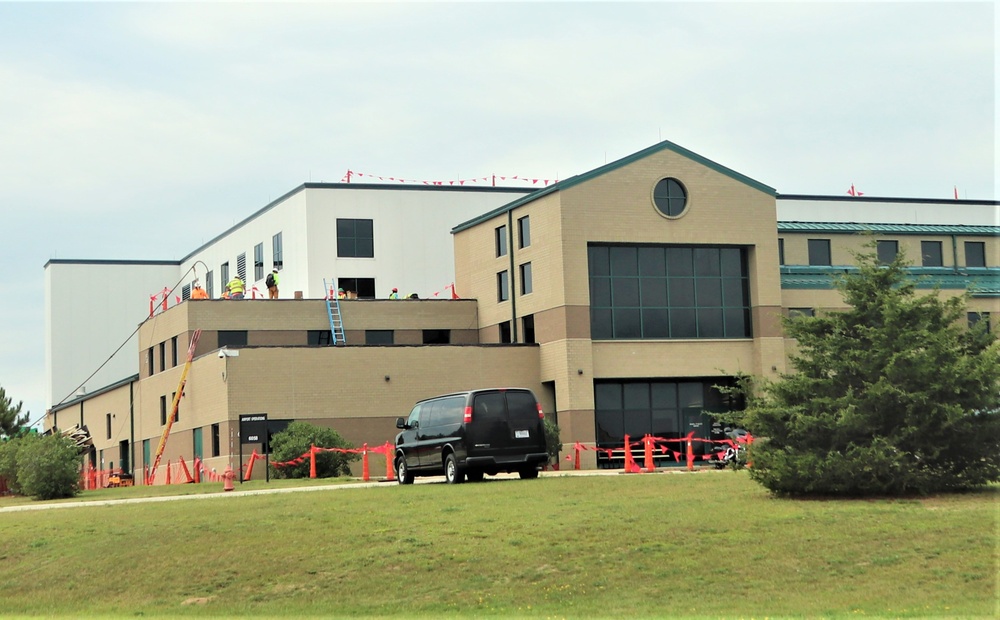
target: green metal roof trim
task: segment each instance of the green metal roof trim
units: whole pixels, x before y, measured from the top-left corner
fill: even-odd
[[[470,220],[457,225],[452,230],[453,234],[467,229],[559,190],[567,189],[633,163],[663,150],[669,150],[760,191],[773,196],[777,196],[777,190],[708,159],[669,141],[663,141],[638,152],[576,176],[560,181]]]
[[[819,222],[795,222],[779,221],[777,227],[778,233],[789,232],[842,233],[859,233],[866,232],[911,235],[952,235],[950,234],[1000,236],[1000,226],[956,225],[904,224],[833,223]]]
[[[917,280],[916,287],[920,289],[967,290],[974,297],[1000,297],[1000,268],[970,268],[957,271],[951,268],[918,268],[910,268],[909,273]],[[834,277],[857,270],[852,266],[821,267],[813,266],[781,266],[781,289],[805,289],[828,290],[834,288]]]

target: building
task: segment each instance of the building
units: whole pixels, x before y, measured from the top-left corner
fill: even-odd
[[[946,294],[970,293],[970,322],[995,320],[1000,289],[1000,204],[996,202],[779,195],[775,189],[669,142],[662,142],[638,153],[531,193],[504,196],[508,199],[448,224],[453,237],[453,283],[464,299],[394,302],[378,299],[347,301],[342,305],[347,347],[323,346],[327,317],[321,291],[309,282],[323,276],[370,277],[351,262],[336,265],[347,273],[306,272],[311,279],[300,283],[304,299],[262,303],[191,300],[145,320],[137,333],[138,373],[103,390],[52,408],[46,426],[86,423],[95,437],[94,463],[144,464],[165,423],[165,407],[177,385],[180,357],[195,329],[203,330],[168,454],[228,462],[237,451],[234,422],[241,414],[265,412],[273,419],[306,419],[334,426],[355,444],[391,441],[394,419],[418,399],[452,390],[518,384],[535,389],[547,414],[558,421],[564,443],[583,443],[585,467],[620,467],[622,439],[650,434],[676,439],[691,431],[710,439],[721,431],[709,413],[738,406],[717,389],[742,373],[768,377],[786,371],[787,342],[780,317],[843,307],[829,276],[849,268],[868,231],[879,241],[878,253],[887,259],[900,250],[918,262],[913,271]],[[330,239],[340,220],[403,209],[405,201],[390,197],[409,188],[370,189],[371,200],[342,213],[332,204],[311,234]],[[226,257],[197,252],[181,261],[181,270],[204,254],[213,267]],[[120,415],[135,429],[126,440]],[[218,353],[223,346],[240,352],[237,358]],[[379,276],[373,297],[385,295]],[[657,464],[668,465],[674,457],[663,454]],[[273,224],[256,235],[273,234]],[[338,194],[356,190],[337,186]]]

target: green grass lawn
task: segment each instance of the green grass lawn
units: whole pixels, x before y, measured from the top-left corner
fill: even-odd
[[[0,513],[0,614],[59,616],[463,617],[606,618],[702,617],[995,617],[998,613],[998,486],[979,493],[899,500],[810,501],[774,499],[740,471],[546,478],[458,485],[428,484],[157,503]]]

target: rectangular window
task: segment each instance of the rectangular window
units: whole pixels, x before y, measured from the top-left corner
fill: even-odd
[[[778,242],[779,265],[785,265],[784,239],[779,237]]]
[[[151,465],[150,442],[149,438],[142,441],[143,459],[143,463],[146,467]]]
[[[205,290],[207,295],[209,299],[214,298],[214,275],[212,271],[208,271],[206,275]]]
[[[531,293],[533,289],[532,280],[532,273],[531,262],[520,265],[520,271],[521,293],[523,296]]]
[[[832,265],[831,259],[830,240],[826,239],[808,239],[808,255],[809,265],[822,266],[828,266]]]
[[[155,374],[154,359],[154,350],[151,346],[147,351],[147,362],[148,372],[150,376]]]
[[[511,327],[510,322],[503,322],[499,324],[499,342],[507,344],[512,343],[512,338]]]
[[[365,330],[365,344],[370,345],[390,345],[394,344],[394,334],[393,330]]]
[[[497,273],[497,297],[499,302],[503,302],[509,300],[509,291],[508,274],[507,270]]]
[[[110,440],[112,437],[112,414],[107,412],[106,417],[106,438]]]
[[[525,248],[531,246],[530,229],[530,223],[529,216],[525,216],[518,219],[519,248]]]
[[[877,257],[880,264],[891,264],[898,254],[898,242],[893,240],[877,240]]]
[[[264,264],[263,243],[259,243],[254,246],[254,281],[258,281],[264,279]]]
[[[804,317],[815,317],[814,308],[789,308],[789,318]]]
[[[629,339],[749,338],[752,334],[750,315],[749,280],[744,249],[735,247],[651,245],[633,246],[592,244],[588,248],[590,283],[591,337],[596,340]]]
[[[341,219],[337,218],[337,256],[352,258],[374,258],[373,219]]]
[[[229,263],[225,261],[220,267],[220,282],[223,289],[230,280],[229,271]]]
[[[986,261],[985,242],[964,242],[965,252],[966,267],[987,267]]]
[[[315,346],[327,346],[332,344],[332,336],[330,330],[308,330],[307,335],[307,344]]]
[[[534,319],[532,315],[527,315],[522,318],[523,343],[536,343],[535,334]]]
[[[183,284],[182,289],[181,296],[182,300],[189,300],[191,295],[191,291],[192,287],[191,284]]]
[[[165,370],[167,368],[166,363],[166,344],[167,343],[163,342],[158,345],[159,367],[161,371]]]
[[[942,242],[938,241],[921,241],[922,266],[927,267],[939,267],[943,266]]]
[[[247,330],[220,330],[218,333],[218,347],[241,347],[247,345],[248,338],[248,334]]]
[[[218,457],[221,453],[220,428],[220,424],[211,424],[211,436],[212,448],[211,457]]]
[[[968,325],[970,329],[974,328],[981,322],[984,324],[986,333],[991,333],[990,314],[989,312],[969,312],[967,316],[968,318]]]
[[[422,340],[423,344],[450,344],[450,330],[444,329],[424,329],[422,333]]]
[[[243,282],[245,285],[247,283],[246,268],[246,253],[242,253],[237,256],[237,275]]]
[[[172,362],[171,367],[176,367],[178,363],[178,336],[171,337],[171,356]]]
[[[350,298],[352,293],[359,299],[375,299],[375,278],[338,278],[338,287],[344,289]]]
[[[273,268],[277,268],[279,271],[283,269],[283,258],[282,235],[280,231],[272,237]]]
[[[203,441],[202,437],[203,431],[203,427],[193,429],[192,435],[193,441],[193,448],[192,457],[200,460],[203,459]]]
[[[499,257],[507,255],[507,229],[505,225],[495,228],[495,242],[496,256]]]
[[[167,423],[167,398],[164,394],[160,398],[160,421],[161,427]]]

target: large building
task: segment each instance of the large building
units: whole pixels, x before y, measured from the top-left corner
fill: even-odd
[[[381,444],[394,436],[393,420],[418,399],[453,390],[518,384],[533,389],[562,430],[562,442],[603,449],[584,452],[586,467],[621,467],[620,449],[625,435],[676,438],[693,431],[705,439],[717,432],[709,413],[734,406],[717,388],[742,373],[769,377],[785,371],[789,342],[783,335],[780,317],[844,307],[830,276],[850,268],[856,251],[874,234],[882,259],[904,250],[923,286],[938,286],[944,294],[970,293],[969,322],[996,320],[1000,295],[1000,202],[780,195],[775,189],[666,141],[638,153],[534,192],[448,194],[405,187],[303,186],[302,207],[271,212],[273,204],[236,228],[254,232],[229,245],[216,240],[173,265],[182,283],[199,260],[212,275],[197,273],[218,288],[223,264],[235,264],[257,282],[271,262],[299,275],[287,279],[302,298],[257,303],[191,299],[145,318],[134,337],[132,369],[50,410],[46,427],[89,426],[95,444],[91,459],[96,468],[146,466],[162,432],[191,336],[201,330],[179,416],[164,458],[200,456],[210,467],[231,462],[240,449],[236,421],[241,414],[264,413],[276,420],[303,419],[334,427],[355,444]],[[347,346],[331,346],[323,277],[351,284],[366,298],[341,303]],[[401,246],[415,226],[446,245],[393,255],[394,242],[369,241],[405,217],[396,238]],[[385,293],[398,282],[426,297],[451,281],[461,300],[388,301]],[[250,239],[270,237],[273,249],[234,259]],[[355,260],[358,247],[374,248],[367,261],[406,264],[385,270]],[[298,228],[295,259],[273,237]],[[433,232],[423,215],[442,211],[437,201],[464,203],[435,221]],[[310,189],[322,190],[322,215],[309,217]],[[66,354],[64,339],[51,330],[50,359]],[[94,264],[49,263],[46,270],[95,268]],[[61,322],[62,304],[49,302],[50,325]],[[65,294],[50,276],[49,296]],[[164,264],[151,264],[147,271],[160,278]],[[53,386],[65,379],[51,366]],[[481,208],[468,213],[473,196]]]

